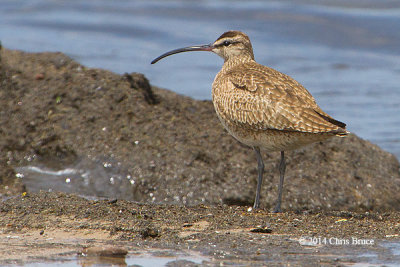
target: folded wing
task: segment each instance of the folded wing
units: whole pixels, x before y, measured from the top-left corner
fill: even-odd
[[[260,65],[255,62],[251,62],[239,66],[228,71],[227,75],[222,76],[229,81],[220,81],[219,85],[226,86],[223,88],[215,88],[214,99],[220,114],[233,123],[256,130],[265,130],[270,129],[286,131],[295,131],[313,133],[331,133],[339,135],[344,135],[348,133],[345,129],[345,124],[334,119],[327,114],[318,106],[310,93],[300,84],[290,77],[273,69]]]

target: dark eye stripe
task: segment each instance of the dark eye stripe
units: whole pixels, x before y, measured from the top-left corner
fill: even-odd
[[[238,43],[240,42],[228,41],[230,40],[225,40],[225,41],[215,46],[218,47],[227,46]]]

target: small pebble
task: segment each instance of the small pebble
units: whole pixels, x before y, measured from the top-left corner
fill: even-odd
[[[117,203],[117,199],[111,199],[113,200],[109,200],[108,203],[109,204],[113,204]]]
[[[257,226],[257,227],[250,230],[250,232],[255,233],[272,233],[272,229],[271,229],[267,226]]]
[[[158,229],[151,227],[147,227],[143,229],[140,232],[141,237],[145,239],[149,237],[154,238],[159,236],[160,235],[160,231]]]
[[[43,73],[39,73],[35,75],[35,79],[37,80],[41,80],[44,79],[44,74]]]

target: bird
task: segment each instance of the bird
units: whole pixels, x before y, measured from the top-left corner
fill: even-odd
[[[154,59],[151,65],[168,56],[179,53],[193,51],[205,51],[212,52],[223,58],[224,63],[214,80],[212,86],[212,100],[217,116],[225,129],[238,141],[254,149],[257,160],[258,178],[253,210],[260,209],[260,192],[262,187],[264,168],[261,151],[269,152],[280,151],[280,158],[279,171],[280,175],[277,200],[273,212],[281,212],[282,194],[286,167],[285,156],[285,151],[291,151],[315,142],[323,141],[334,136],[343,137],[347,136],[350,132],[346,130],[346,124],[334,119],[320,108],[309,91],[293,78],[274,69],[260,64],[255,61],[251,41],[245,33],[231,30],[224,33],[214,42],[209,44],[185,47],[169,51]]]

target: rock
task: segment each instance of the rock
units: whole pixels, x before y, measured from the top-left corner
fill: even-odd
[[[21,179],[17,178],[14,169],[10,166],[7,163],[8,159],[4,154],[0,156],[0,196],[12,196],[26,191],[26,189],[21,180]]]
[[[84,256],[94,256],[113,257],[119,257],[124,256],[129,252],[124,248],[113,246],[107,246],[103,247],[95,246],[93,247],[87,247],[82,249],[79,254],[80,254]]]
[[[165,266],[168,267],[196,267],[201,265],[189,260],[176,260],[168,262]]]
[[[45,77],[43,73],[39,73],[35,75],[35,79],[38,80],[43,80]]]
[[[154,238],[159,237],[161,231],[157,228],[153,226],[147,226],[140,230],[140,234],[143,239],[150,238],[148,237]]]

